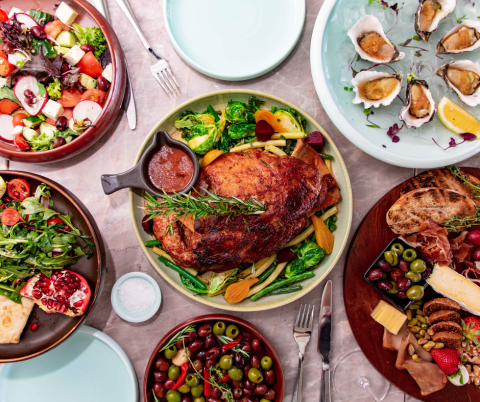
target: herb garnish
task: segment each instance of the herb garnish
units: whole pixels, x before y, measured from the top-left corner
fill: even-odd
[[[159,351],[159,353],[169,348],[174,345],[180,340],[184,338],[188,337],[188,333],[191,332],[195,331],[195,325],[190,325],[184,328],[172,337]]]
[[[471,182],[471,178],[461,173],[460,168],[456,165],[448,165],[447,168],[453,176],[455,178],[457,178],[463,182],[465,187],[471,190],[474,198],[480,198],[480,183],[478,184],[474,184]]]
[[[473,215],[458,215],[446,220],[442,225],[450,232],[457,232],[472,227],[472,226],[480,224],[480,208],[476,207],[476,213]]]

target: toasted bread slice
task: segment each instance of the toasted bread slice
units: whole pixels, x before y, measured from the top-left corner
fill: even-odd
[[[457,191],[457,192],[470,198],[480,207],[480,198],[475,198],[475,194],[471,185],[465,183],[457,177],[454,177],[448,169],[437,169],[435,170],[430,170],[422,173],[411,179],[405,188],[401,193],[401,196],[415,189],[424,188],[435,187]],[[469,179],[472,185],[476,185],[480,184],[480,180],[476,177],[462,171],[461,173]]]
[[[461,327],[459,324],[452,321],[442,321],[435,324],[430,327],[435,333],[444,332],[452,332],[460,334],[464,333],[463,332]]]
[[[430,325],[436,324],[436,323],[444,321],[451,321],[456,323],[460,323],[461,319],[461,318],[458,312],[453,311],[449,310],[441,310],[433,313],[429,316],[428,317],[428,321]]]
[[[423,310],[424,314],[428,316],[437,311],[444,310],[460,311],[460,305],[456,302],[450,299],[446,298],[437,298],[429,301],[424,304]]]
[[[456,349],[461,346],[462,339],[462,335],[457,333],[451,332],[437,332],[439,333],[435,333],[432,337],[433,342],[439,342],[443,343],[446,348],[451,348]]]
[[[458,215],[474,215],[476,210],[476,205],[471,199],[455,191],[438,188],[423,188],[409,192],[397,200],[392,206],[387,213],[387,223],[392,231],[397,234],[404,235],[418,232],[422,223],[427,219],[431,219],[438,224],[443,224],[446,220]]]

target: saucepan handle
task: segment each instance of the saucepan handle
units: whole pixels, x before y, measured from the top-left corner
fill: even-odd
[[[118,190],[129,187],[142,189],[149,191],[145,187],[141,175],[140,166],[138,165],[133,168],[125,172],[119,174],[105,175],[107,174],[101,176],[101,181],[104,193],[108,195],[118,191]]]

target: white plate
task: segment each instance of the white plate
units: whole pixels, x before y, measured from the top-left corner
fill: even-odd
[[[250,79],[264,74],[279,65],[293,49],[303,29],[305,16],[305,0],[164,0],[164,20],[168,35],[175,49],[184,60],[195,69],[213,78],[233,81]]]

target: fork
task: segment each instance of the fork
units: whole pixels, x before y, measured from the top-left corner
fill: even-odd
[[[151,58],[150,67],[151,72],[167,94],[168,95],[175,92],[180,88],[173,74],[167,61],[156,54],[145,36],[138,23],[128,0],[116,0],[119,6],[125,14],[141,39],[142,43],[147,50],[155,59]]]
[[[301,402],[302,398],[301,395],[302,385],[303,367],[305,351],[311,337],[313,323],[314,305],[306,304],[300,306],[296,319],[294,327],[294,337],[299,349],[299,362],[296,385],[295,386],[292,402]]]

